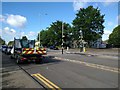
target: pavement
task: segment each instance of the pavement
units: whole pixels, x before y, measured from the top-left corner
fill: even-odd
[[[32,77],[31,77],[26,73],[16,64],[14,60],[10,59],[10,57],[9,56],[4,54],[3,52],[3,55],[1,51],[0,54],[1,56],[2,54],[2,66],[1,70],[2,68],[2,73],[0,73],[0,75],[2,78],[2,89],[7,89],[14,88],[18,89],[16,88],[44,88],[37,83],[37,82],[32,79]]]
[[[86,51],[84,52],[80,52],[80,49],[72,49],[66,50],[65,48],[65,53],[70,54],[76,54],[87,55],[100,56],[105,56],[114,57],[118,57],[119,51],[119,49],[117,48],[101,49],[96,49],[90,48],[86,48]]]

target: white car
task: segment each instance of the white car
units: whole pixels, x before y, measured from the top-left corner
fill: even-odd
[[[7,47],[6,54],[11,54],[11,51],[12,47]]]

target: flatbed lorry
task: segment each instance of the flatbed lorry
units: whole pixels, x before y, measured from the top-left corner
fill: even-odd
[[[24,39],[26,40],[22,39],[15,39],[14,37],[14,43],[13,47],[11,51],[11,58],[14,58],[15,59],[17,64],[24,63],[22,62],[35,61],[36,63],[40,63],[42,60],[42,55],[46,55],[47,53],[45,48],[43,48],[35,47],[35,40],[30,40]]]

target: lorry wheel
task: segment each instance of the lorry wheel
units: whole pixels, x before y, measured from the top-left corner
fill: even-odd
[[[37,60],[36,61],[35,59],[35,63],[38,64],[41,62]]]
[[[17,58],[16,63],[19,64],[21,63],[20,58]]]
[[[37,64],[40,64],[41,62],[41,60],[35,60],[36,65]]]
[[[10,58],[13,59],[12,55],[11,54]]]

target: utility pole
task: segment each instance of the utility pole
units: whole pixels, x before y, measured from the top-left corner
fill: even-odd
[[[40,31],[39,33],[39,48],[41,43],[40,40]]]
[[[40,31],[39,34],[39,44],[40,42],[39,47],[43,46],[41,45],[40,36]],[[40,15],[49,15],[47,13],[41,14],[40,12],[38,16],[40,17]],[[43,26],[41,24],[40,22],[40,26]],[[42,22],[42,19],[39,20]]]
[[[62,55],[63,53],[63,28],[64,30],[63,21],[62,23]]]

